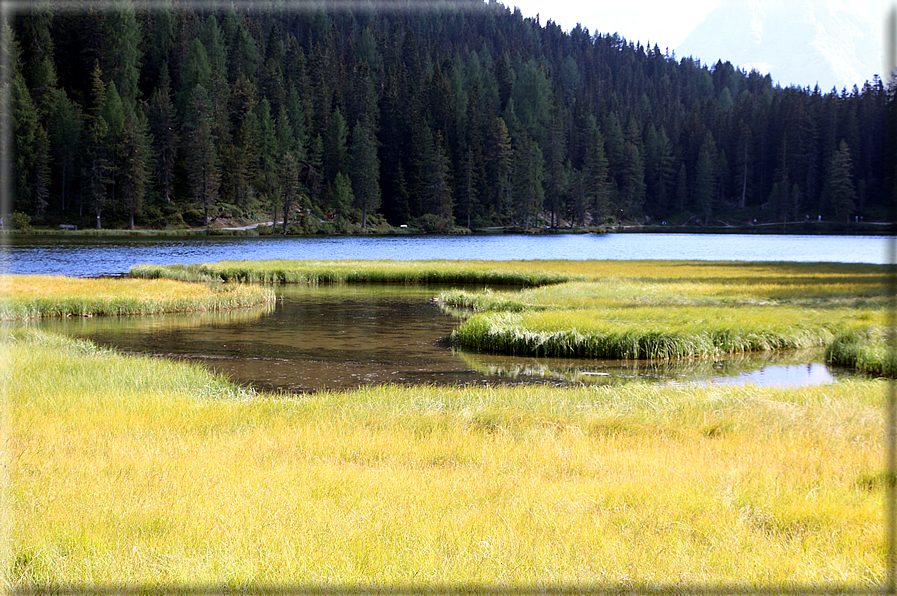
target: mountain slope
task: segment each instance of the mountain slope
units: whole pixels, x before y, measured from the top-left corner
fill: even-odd
[[[676,50],[678,56],[693,56],[711,65],[721,58],[747,70],[756,69],[763,73],[768,73],[781,85],[815,86],[817,82],[823,91],[861,86],[875,74],[881,73],[882,39],[882,20],[887,0],[724,0],[722,4],[709,15]]]

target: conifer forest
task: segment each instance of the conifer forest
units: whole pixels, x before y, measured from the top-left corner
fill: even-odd
[[[4,102],[13,117],[5,121],[13,209],[40,225],[152,229],[208,226],[217,222],[277,221],[276,233],[344,232],[390,225],[433,231],[489,228],[593,227],[620,221],[704,226],[753,222],[886,220],[895,194],[897,88],[877,77],[851,89],[781,87],[760,71],[746,72],[725,61],[707,65],[658,47],[579,27],[568,32],[492,0],[454,0],[450,2],[275,0],[223,4],[133,0],[111,0],[103,11],[91,4],[36,2],[14,13],[4,25]]]

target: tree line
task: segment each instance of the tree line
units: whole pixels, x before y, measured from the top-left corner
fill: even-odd
[[[493,0],[459,0],[416,7],[412,0],[342,4],[330,11],[327,2],[287,0],[181,7],[174,1],[111,0],[107,11],[89,5],[59,10],[45,0],[17,13],[5,26],[4,99],[11,108],[13,207],[41,223],[153,228],[208,224],[217,218],[270,218],[284,222],[282,231],[316,231],[325,220],[333,231],[385,222],[445,231],[454,227],[595,225],[622,220],[715,224],[721,221],[884,218],[894,195],[896,92],[877,77],[858,88],[826,91],[773,85],[770,76],[738,69],[726,61],[708,65],[611,34],[592,33],[579,25],[567,33],[550,20],[543,24]]]

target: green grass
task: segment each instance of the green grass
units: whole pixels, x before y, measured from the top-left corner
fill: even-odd
[[[881,326],[871,326],[840,334],[827,348],[826,357],[829,362],[837,365],[854,368],[871,374],[893,378],[897,377],[897,356],[892,338],[889,346],[886,328]]]
[[[170,278],[184,280],[207,281],[215,280],[260,283],[453,283],[505,284],[530,286],[559,283],[578,277],[558,269],[553,262],[543,262],[537,265],[525,262],[451,261],[398,261],[334,260],[330,261],[271,260],[267,261],[222,261],[197,265],[136,265],[130,269],[129,276],[139,278]]]
[[[273,303],[276,294],[269,288],[239,284],[201,284],[159,279],[155,280],[104,278],[75,278],[63,276],[33,275],[0,275],[0,320],[15,320],[67,316],[124,315],[140,315],[179,312],[219,311]]]
[[[874,374],[893,375],[897,366],[877,364],[885,357],[865,330],[881,323],[880,311],[884,309],[887,268],[877,265],[802,263],[687,262],[675,261],[370,261],[360,260],[304,261],[275,260],[267,261],[225,261],[195,265],[138,265],[130,269],[131,277],[176,279],[190,281],[234,281],[260,283],[402,283],[473,284],[493,286],[477,290],[455,288],[441,293],[437,299],[456,314],[482,313],[468,319],[455,333],[455,340],[464,349],[515,354],[632,359],[697,357],[749,351],[829,347],[836,341],[849,343],[868,356],[853,358],[829,350],[833,363],[844,363]],[[503,286],[519,286],[514,289],[494,289]]]
[[[769,350],[796,349],[827,346],[842,331],[859,325],[871,315],[847,310],[822,312],[783,307],[682,307],[676,308],[642,307],[610,309],[553,310],[518,313],[488,312],[471,316],[454,333],[454,339],[464,347],[482,351],[544,356],[617,359],[667,359]]]
[[[466,309],[474,313],[454,333],[455,340],[466,349],[524,355],[626,359],[662,359],[711,356],[752,351],[829,347],[849,336],[872,351],[872,336],[864,331],[881,324],[885,300],[885,268],[876,266],[847,267],[828,264],[721,264],[636,262],[627,264],[599,264],[609,276],[597,280],[598,264],[590,279],[515,291],[451,289],[441,293],[438,300],[449,309]],[[846,364],[877,374],[893,375],[894,367],[870,366],[871,358],[835,359],[831,361]]]
[[[21,329],[1,336],[0,347],[10,423],[6,439],[12,525],[6,579],[11,589],[53,585],[348,585],[567,584],[625,586],[733,584],[764,585],[856,584],[874,589],[883,581],[882,488],[880,481],[883,422],[879,411],[884,381],[855,381],[789,390],[743,386],[504,387],[379,387],[296,396],[264,394],[238,387],[199,367],[158,359],[122,356],[88,343]]]

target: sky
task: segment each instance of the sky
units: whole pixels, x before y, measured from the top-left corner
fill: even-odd
[[[595,1],[571,0],[502,0],[509,7],[519,7],[524,17],[532,17],[539,13],[543,26],[549,18],[568,31],[580,23],[592,33],[618,33],[628,40],[657,46],[662,50],[669,48],[671,52],[682,43],[686,37],[710,12],[721,4],[721,0],[689,0],[685,2],[673,2],[669,0],[599,0]]]
[[[542,26],[550,19],[568,31],[580,23],[592,33],[610,34],[616,32],[629,41],[636,41],[675,53],[678,58],[690,55],[709,65],[721,59],[748,70],[753,67],[772,75],[774,82],[812,87],[818,81],[825,90],[863,84],[875,74],[887,72],[883,65],[883,23],[877,24],[875,14],[881,14],[883,22],[886,6],[897,5],[897,0],[743,0],[739,3],[765,18],[759,30],[767,29],[759,46],[741,51],[733,45],[736,38],[713,36],[719,15],[685,48],[679,48],[691,32],[722,4],[724,0],[690,0],[683,2],[663,0],[500,0],[509,7],[518,6],[525,17],[533,17],[538,13]],[[788,36],[790,23],[774,22],[786,14],[796,24],[813,22],[817,32],[814,40]],[[862,17],[849,22],[843,19],[846,14]],[[841,11],[833,19],[829,10]],[[725,0],[733,4],[739,0]]]

